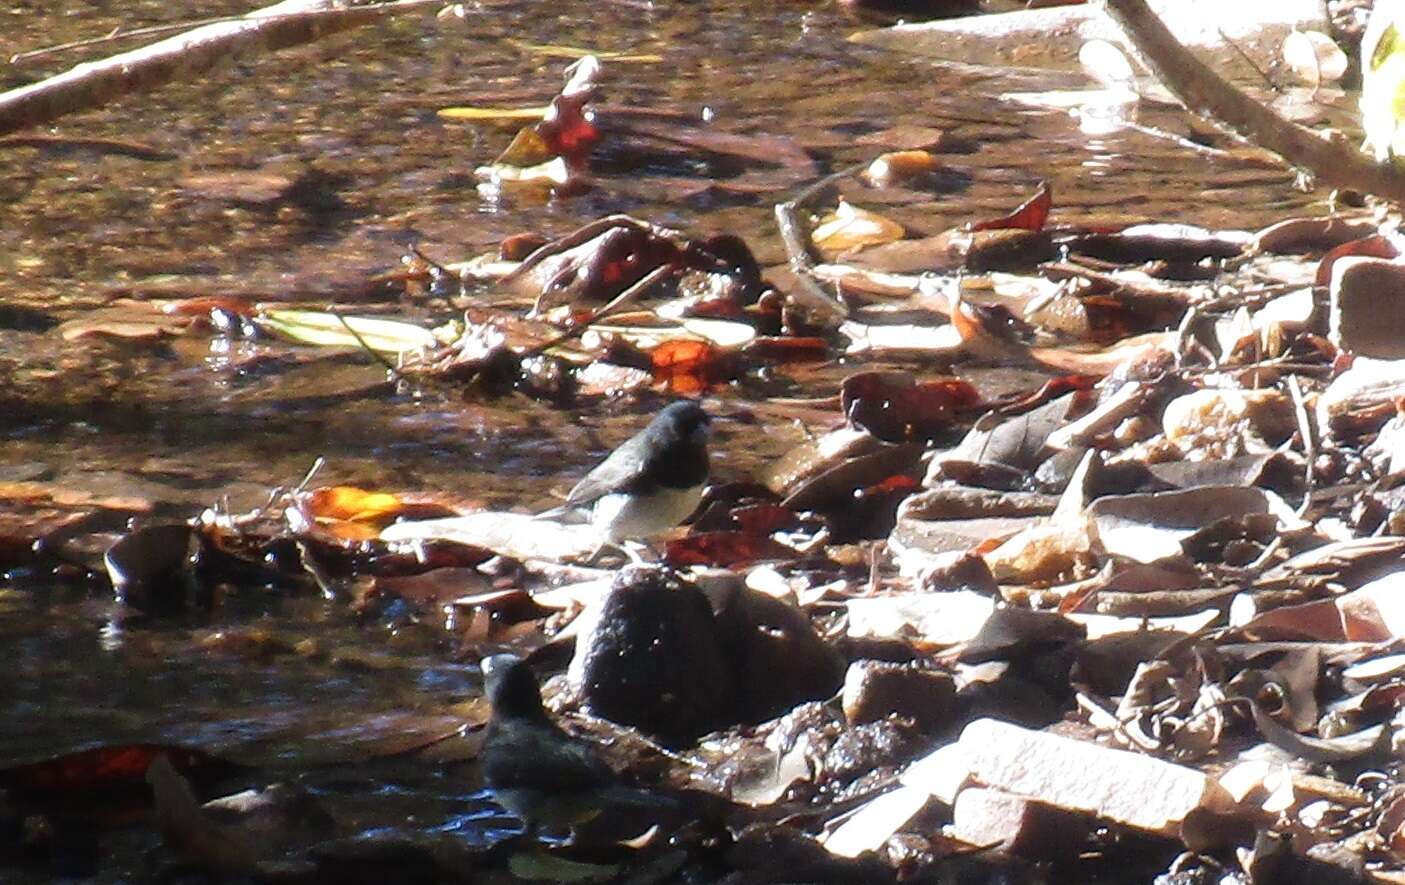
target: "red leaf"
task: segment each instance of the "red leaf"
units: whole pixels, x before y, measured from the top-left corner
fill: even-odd
[[[731,519],[745,535],[768,536],[775,531],[794,525],[797,515],[790,509],[777,504],[761,503],[738,507],[732,510],[729,515]]]
[[[950,428],[959,412],[977,407],[982,401],[978,391],[968,382],[951,376],[918,383],[907,373],[871,371],[851,375],[841,385],[841,409],[850,423],[888,441],[904,441],[916,438],[930,438]]]
[[[768,537],[728,531],[714,531],[694,534],[667,542],[665,560],[669,565],[676,567],[695,565],[728,568],[763,560],[794,559],[795,552]]]
[[[535,125],[535,130],[554,155],[564,157],[572,166],[583,167],[586,163],[590,150],[601,140],[600,130],[585,118],[584,106],[594,97],[590,91],[567,96],[563,94],[554,98],[548,111],[541,122]]]
[[[184,316],[200,316],[209,314],[214,311],[221,311],[234,315],[251,318],[256,316],[258,312],[252,303],[244,299],[231,296],[202,296],[182,299],[165,304],[161,308],[163,313]]]
[[[902,474],[897,474],[864,489],[860,494],[864,497],[882,495],[897,492],[912,492],[921,485],[915,478]]]
[[[239,768],[235,764],[194,749],[153,744],[131,744],[93,748],[0,770],[0,786],[32,798],[68,799],[85,798],[84,794],[139,788],[146,789],[146,770],[158,756],[165,754],[177,770],[187,777],[223,775]]]
[[[1038,389],[1030,393],[1018,395],[1000,406],[1000,410],[1003,414],[1012,415],[1021,414],[1060,397],[1069,392],[1091,390],[1101,378],[1099,376],[1071,374],[1050,378]]]
[[[1005,229],[1016,229],[1032,231],[1042,231],[1052,207],[1052,196],[1051,189],[1047,181],[1043,181],[1034,195],[1010,214],[1000,218],[972,223],[966,227],[970,231]]]
[[[1350,256],[1359,256],[1389,259],[1399,257],[1399,251],[1391,241],[1383,236],[1373,235],[1342,244],[1328,251],[1320,261],[1314,281],[1316,286],[1325,287],[1330,284],[1332,267],[1337,259]]]

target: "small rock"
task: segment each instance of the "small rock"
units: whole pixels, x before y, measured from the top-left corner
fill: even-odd
[[[842,655],[818,636],[805,613],[791,604],[736,582],[722,592],[713,593],[717,636],[732,672],[740,719],[757,722],[787,710],[802,702],[829,698],[839,690],[846,665]]]
[[[897,719],[890,719],[846,729],[839,733],[824,755],[814,775],[816,782],[832,786],[837,783],[849,783],[853,786],[868,785],[889,779],[890,769],[909,761],[923,751],[930,748],[930,742],[918,735],[910,724]],[[837,789],[836,796],[847,791]]]
[[[668,741],[687,741],[726,723],[735,705],[733,671],[726,658],[706,594],[664,569],[639,567],[623,569],[606,595],[583,622],[566,678],[580,700],[595,713],[617,723],[632,725]]]
[[[930,560],[930,566],[919,575],[919,587],[924,592],[972,591],[995,597],[999,592],[999,587],[983,556],[967,551],[954,551],[947,554],[934,556]]]
[[[981,788],[968,788],[958,793],[953,810],[952,833],[968,843],[982,845],[997,845],[999,850],[1031,859],[1052,860],[1076,852],[1085,841],[1090,822],[1087,818],[1029,799],[998,790]]]
[[[852,663],[845,676],[841,705],[850,726],[882,720],[891,714],[912,718],[922,732],[934,732],[950,722],[956,707],[954,679],[945,673],[897,664],[868,660]]]
[[[1337,346],[1360,356],[1393,359],[1405,358],[1405,285],[1405,263],[1367,257],[1344,257],[1333,263],[1329,293],[1329,338]]]

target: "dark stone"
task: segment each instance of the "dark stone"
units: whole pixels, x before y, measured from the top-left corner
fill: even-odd
[[[703,590],[660,567],[636,567],[623,570],[600,603],[584,616],[567,679],[576,698],[599,716],[635,727],[675,744],[740,721],[757,722],[789,710],[802,702],[831,698],[841,686],[846,662],[843,655],[820,638],[801,609],[743,585],[735,575],[714,576]]]
[[[932,733],[951,723],[956,712],[955,681],[946,673],[886,662],[866,660],[855,662],[849,667],[844,680],[842,705],[847,721],[852,725],[876,722],[894,714],[912,719],[923,733]]]
[[[846,664],[843,655],[820,638],[804,613],[795,606],[745,586],[739,580],[715,588],[712,594],[718,634],[734,675],[739,717],[746,721],[760,721],[790,709],[800,702],[830,698],[840,689]]]
[[[910,725],[899,720],[882,720],[847,729],[840,733],[826,752],[815,775],[816,781],[843,782],[852,780],[880,768],[892,768],[909,761],[923,751],[930,749],[930,743],[915,733]]]
[[[735,707],[734,681],[706,595],[665,569],[640,567],[623,569],[596,611],[577,637],[576,651],[567,676],[581,702],[597,714],[615,722],[635,726],[666,741],[683,742],[727,724]]]

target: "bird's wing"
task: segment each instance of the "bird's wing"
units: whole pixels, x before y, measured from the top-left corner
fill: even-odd
[[[635,437],[618,447],[602,462],[590,471],[570,492],[566,502],[568,506],[583,506],[613,492],[629,489],[648,469],[646,454],[648,447],[643,437]]]
[[[485,741],[481,758],[485,774],[491,785],[501,789],[519,789],[523,788],[565,791],[603,788],[617,783],[617,775],[588,745],[568,736],[557,728],[516,722],[500,727],[489,726],[494,730]]]

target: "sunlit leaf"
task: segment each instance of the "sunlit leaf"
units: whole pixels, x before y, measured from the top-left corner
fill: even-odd
[[[876,213],[853,206],[845,201],[841,201],[833,213],[821,220],[812,233],[812,239],[816,246],[830,252],[843,252],[868,246],[893,242],[903,238],[906,232],[901,225]]]
[[[403,509],[403,504],[397,496],[382,492],[373,492],[350,486],[322,487],[310,493],[308,507],[317,518],[357,521],[373,521],[394,515]]]
[[[539,44],[509,38],[507,43],[520,50],[533,53],[546,58],[579,59],[592,56],[604,60],[625,63],[661,63],[664,59],[662,55],[646,53],[634,54],[618,51],[608,51],[553,44]]]
[[[968,230],[975,231],[1014,229],[1020,230],[1039,231],[1043,229],[1052,206],[1052,193],[1048,181],[1040,182],[1039,187],[1034,195],[1008,215],[998,218],[969,224]]]
[[[909,179],[933,173],[942,168],[942,163],[935,155],[925,150],[907,150],[882,154],[872,162],[863,174],[867,181],[876,186],[890,186],[899,184]]]
[[[1085,42],[1080,48],[1078,58],[1084,72],[1107,88],[1135,92],[1135,74],[1130,61],[1124,51],[1116,45],[1106,40],[1095,39]]]
[[[1318,31],[1300,31],[1294,30],[1284,38],[1282,49],[1283,59],[1289,69],[1300,79],[1314,86],[1337,81],[1344,76],[1348,67],[1348,60],[1346,55],[1329,36]]]
[[[1400,126],[1405,113],[1405,42],[1400,39],[1400,14],[1403,6],[1397,2],[1379,2],[1374,5],[1361,46],[1362,58],[1362,86],[1360,105],[1365,141],[1363,147],[1372,150],[1379,163],[1405,152],[1405,127]]]
[[[549,106],[543,106],[519,108],[457,106],[439,109],[436,113],[442,119],[456,121],[478,122],[539,120],[549,111]]]
[[[367,317],[353,317],[332,313],[316,311],[274,309],[264,311],[256,318],[259,326],[296,342],[319,346],[366,347],[378,352],[392,354],[435,347],[438,342],[433,332],[423,327],[411,323]]]

